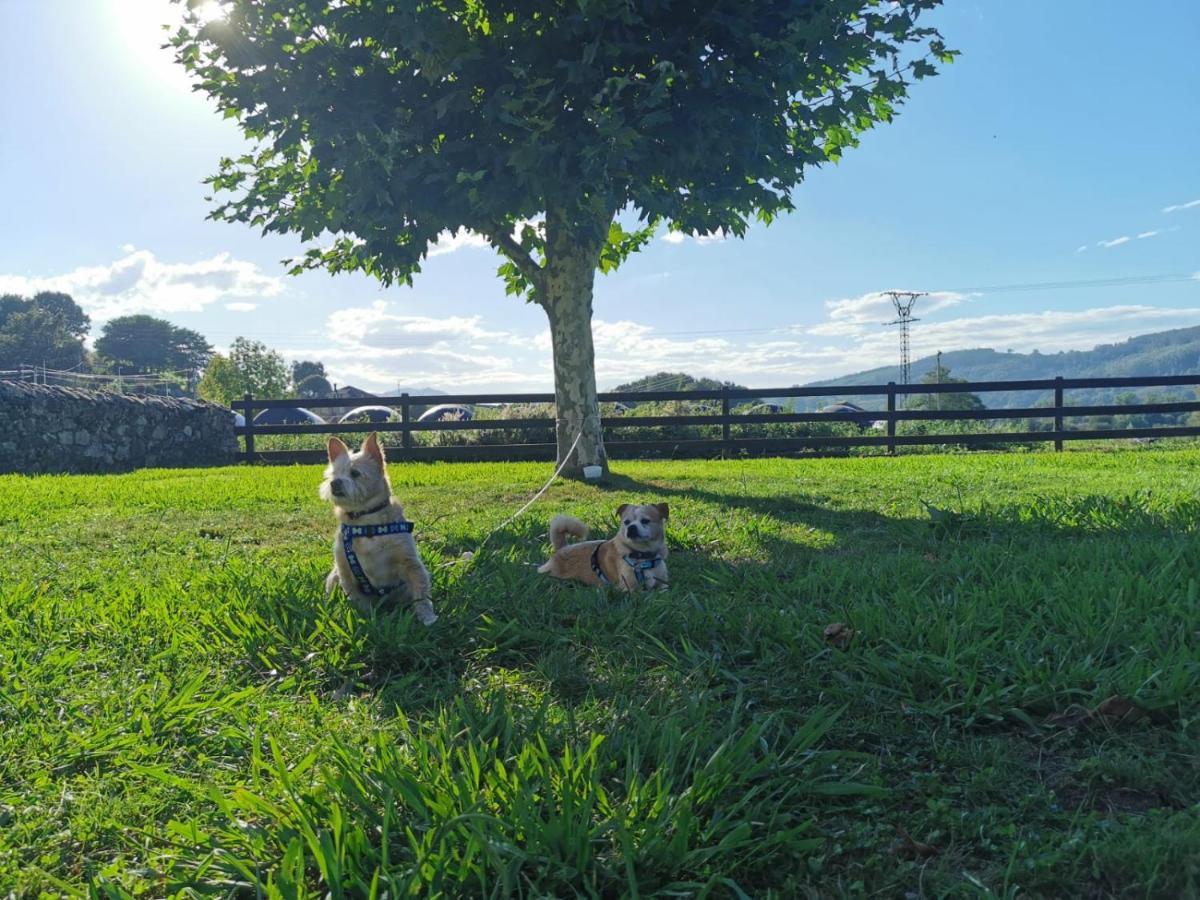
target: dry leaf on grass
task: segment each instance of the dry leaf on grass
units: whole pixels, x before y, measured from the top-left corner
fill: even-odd
[[[842,650],[848,649],[855,635],[855,630],[840,622],[831,624],[826,626],[823,633],[825,641],[832,646]]]
[[[934,553],[928,552],[923,555],[923,559],[928,563],[933,564],[938,562],[938,557]]]
[[[1118,695],[1114,695],[1101,702],[1098,706],[1091,710],[1078,705],[1073,705],[1063,712],[1047,717],[1046,723],[1059,728],[1074,728],[1084,724],[1101,722],[1110,725],[1135,722],[1147,716],[1147,711],[1135,701]]]
[[[928,844],[916,841],[902,826],[896,825],[895,829],[900,836],[901,842],[895,846],[894,852],[900,857],[912,859],[925,859],[935,856],[939,853],[938,849]]]
[[[1113,723],[1137,721],[1145,716],[1145,710],[1133,700],[1117,695],[1113,695],[1099,704],[1091,714],[1093,718]]]

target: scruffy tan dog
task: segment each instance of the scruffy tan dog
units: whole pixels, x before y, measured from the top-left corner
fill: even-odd
[[[431,581],[412,536],[413,524],[405,520],[403,508],[392,494],[387,474],[384,454],[376,433],[371,433],[358,453],[352,453],[340,439],[333,437],[328,440],[328,465],[319,493],[322,498],[332,503],[340,527],[334,539],[334,567],[325,580],[327,597],[339,581],[351,603],[362,613],[369,614],[386,598],[412,603],[414,612],[423,624],[430,625],[438,619],[431,604]]]
[[[624,504],[616,511],[622,525],[614,537],[605,541],[587,541],[589,528],[578,519],[565,515],[556,516],[550,523],[550,538],[555,553],[537,571],[559,578],[576,580],[594,586],[613,586],[627,592],[638,590],[667,589],[669,582],[666,560],[668,551],[665,540],[665,525],[669,512],[668,503],[648,505]],[[567,544],[568,535],[580,539],[579,543]]]

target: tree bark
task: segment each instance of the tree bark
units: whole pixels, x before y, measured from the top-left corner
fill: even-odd
[[[541,302],[548,315],[552,341],[555,388],[557,459],[567,477],[582,478],[584,466],[600,466],[603,476],[609,473],[604,447],[595,375],[595,360],[591,324],[594,279],[601,245],[591,236],[551,233],[552,224],[548,217],[548,245]]]

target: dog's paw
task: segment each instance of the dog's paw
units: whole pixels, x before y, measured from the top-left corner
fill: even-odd
[[[414,604],[413,610],[419,621],[426,626],[430,626],[438,620],[438,617],[434,610],[430,601],[426,600],[421,600]]]

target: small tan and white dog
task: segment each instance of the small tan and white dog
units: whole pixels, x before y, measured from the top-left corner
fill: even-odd
[[[537,571],[559,578],[576,580],[594,586],[612,586],[629,593],[636,590],[666,589],[670,583],[666,563],[668,551],[665,539],[665,524],[669,514],[668,503],[646,505],[624,504],[616,510],[621,525],[616,535],[608,540],[587,541],[589,528],[579,519],[565,515],[556,516],[550,523],[550,539],[555,553]],[[567,536],[578,537],[579,543],[567,543]]]
[[[386,599],[412,603],[414,613],[423,624],[430,625],[437,620],[431,601],[431,581],[412,536],[412,523],[406,520],[401,504],[392,494],[383,450],[376,433],[368,435],[359,452],[353,454],[339,438],[331,437],[328,442],[328,465],[319,492],[322,498],[332,503],[339,525],[333,544],[334,567],[325,580],[326,597],[339,582],[351,604],[363,614],[370,614]]]

